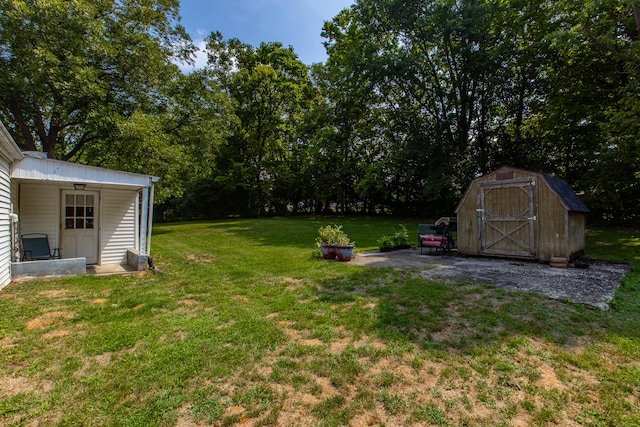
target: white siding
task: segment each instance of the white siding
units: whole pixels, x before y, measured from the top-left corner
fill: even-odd
[[[58,247],[60,210],[59,203],[60,193],[58,188],[54,186],[42,185],[21,184],[19,190],[19,231],[21,234],[34,233],[46,233],[48,236],[50,247],[54,248]],[[60,248],[64,258],[64,248]]]
[[[135,203],[137,199],[137,193],[132,191],[110,190],[103,190],[102,195],[101,210],[100,215],[102,224],[101,231],[101,265],[116,264],[126,264],[127,249],[136,248],[136,212]]]
[[[11,280],[11,219],[10,221],[11,204],[10,164],[0,157],[0,289],[6,286]]]

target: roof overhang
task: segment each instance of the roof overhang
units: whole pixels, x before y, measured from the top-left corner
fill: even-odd
[[[44,184],[73,186],[73,184],[82,184],[89,188],[117,188],[133,190],[153,187],[154,183],[158,182],[159,178],[154,176],[125,172],[45,158],[26,156],[12,165],[11,178],[21,182],[36,182]]]
[[[18,147],[9,133],[0,121],[0,156],[1,156],[11,163],[15,161],[23,158],[24,156]]]

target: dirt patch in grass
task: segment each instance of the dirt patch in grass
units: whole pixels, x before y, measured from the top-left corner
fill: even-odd
[[[190,254],[186,256],[187,261],[189,261],[198,264],[203,264],[212,263],[216,261],[217,260],[213,257],[208,255],[202,255]]]
[[[68,291],[63,289],[55,289],[57,290],[52,290],[42,291],[38,293],[40,295],[47,298],[54,299],[62,299],[66,297],[68,295]]]
[[[61,329],[59,330],[53,330],[48,332],[43,335],[43,338],[48,339],[59,338],[69,336],[73,334],[73,331],[66,329]]]
[[[218,422],[246,425],[344,425],[357,426],[380,425],[558,425],[577,426],[585,405],[571,403],[598,387],[598,381],[586,370],[573,365],[561,366],[549,356],[561,351],[555,344],[522,338],[515,350],[507,344],[491,353],[476,356],[447,353],[438,358],[415,359],[417,354],[397,351],[372,336],[364,334],[356,341],[349,331],[339,327],[335,329],[334,339],[326,342],[310,337],[311,331],[294,329],[291,321],[275,321],[290,341],[260,359],[250,372],[238,372],[237,377],[224,379],[215,388],[216,394],[221,393],[224,412]],[[264,410],[256,409],[256,404],[239,402],[236,397],[259,387],[268,387],[272,401]],[[357,363],[358,370],[344,372],[354,378],[346,380],[331,369],[324,373],[323,363],[337,362],[335,370],[342,370],[342,363]],[[179,425],[187,427],[207,424],[193,417],[190,409],[181,411]],[[597,395],[588,404],[599,407]],[[292,354],[287,348],[296,349]]]
[[[334,355],[337,355],[342,353],[347,347],[349,345],[353,343],[352,338],[348,337],[344,337],[346,338],[339,339],[336,341],[331,342],[329,348],[329,352]]]
[[[282,281],[283,282],[287,285],[286,288],[289,291],[294,291],[296,290],[304,287],[304,281],[300,279],[297,279],[289,277],[285,277]]]
[[[18,377],[10,376],[0,377],[0,396],[5,398],[14,396],[20,393],[48,393],[53,388],[53,384],[48,381],[38,381],[34,379],[17,376]]]
[[[243,406],[239,405],[235,405],[237,406],[232,406],[226,409],[224,416],[236,416],[240,415],[244,413],[246,409]]]
[[[567,388],[558,378],[552,366],[546,363],[544,363],[538,367],[537,370],[540,375],[540,379],[536,381],[536,385],[547,390],[555,389],[562,390],[566,390]]]
[[[50,326],[61,323],[74,317],[75,317],[75,313],[68,311],[55,311],[46,313],[36,318],[26,322],[26,328],[30,330],[37,329],[44,329]]]
[[[14,340],[13,340],[9,338],[3,338],[1,339],[0,340],[0,347],[6,349],[10,349],[16,347],[18,344],[15,343]]]
[[[177,303],[181,305],[190,306],[194,306],[203,305],[203,303],[195,300],[178,300]]]

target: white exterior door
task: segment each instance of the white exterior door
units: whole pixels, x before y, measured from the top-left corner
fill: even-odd
[[[61,252],[62,258],[68,258],[85,257],[87,264],[98,264],[99,244],[98,214],[99,200],[99,192],[85,191],[63,191],[61,205],[62,209],[61,216],[62,220],[61,229]]]

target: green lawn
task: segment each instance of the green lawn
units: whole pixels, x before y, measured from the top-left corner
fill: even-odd
[[[284,426],[395,425],[477,426],[544,425],[640,426],[640,232],[620,229],[589,230],[587,256],[634,263],[608,311],[468,283],[446,284],[423,280],[415,272],[370,268],[318,259],[313,244],[317,228],[327,224],[340,223],[361,250],[375,249],[378,237],[391,234],[403,223],[411,233],[418,221],[359,218],[299,218],[212,221],[155,226],[152,245],[155,265],[165,273],[110,277],[82,277],[11,284],[0,293],[0,425],[122,426],[280,425]]]

